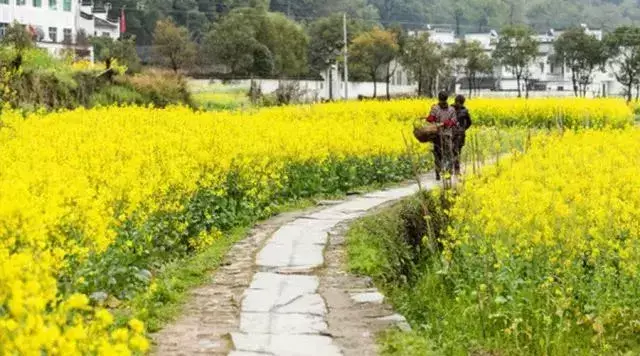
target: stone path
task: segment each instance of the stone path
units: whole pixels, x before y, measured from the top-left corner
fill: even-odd
[[[153,342],[152,354],[178,356],[182,355],[251,356],[265,355],[290,356],[317,355],[323,356],[344,355],[368,356],[377,354],[374,334],[392,325],[408,328],[407,322],[385,303],[368,278],[353,276],[344,271],[345,256],[344,235],[348,222],[384,205],[413,194],[419,189],[416,183],[399,188],[384,190],[339,201],[324,202],[318,207],[304,211],[281,214],[257,225],[245,239],[233,246],[220,268],[213,273],[211,282],[192,291],[180,318],[152,336]],[[422,183],[424,189],[431,189],[436,183],[432,175]]]
[[[300,217],[279,227],[256,256],[255,263],[257,270],[242,297],[240,309],[240,321],[238,330],[230,334],[234,349],[230,356],[243,356],[274,355],[291,356],[320,355],[324,356],[343,355],[343,350],[329,332],[327,304],[319,289],[321,268],[325,263],[324,253],[329,239],[329,234],[347,221],[364,216],[372,209],[413,194],[419,189],[414,185],[367,194]],[[374,289],[366,289],[350,294],[354,303],[382,303],[383,296]],[[386,322],[403,322],[403,318],[395,314],[377,318]],[[431,178],[422,183],[424,189],[430,189],[436,184]]]

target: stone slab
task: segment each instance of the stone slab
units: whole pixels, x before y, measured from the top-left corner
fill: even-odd
[[[301,243],[292,246],[273,244],[267,244],[259,254],[256,259],[256,266],[264,268],[272,268],[291,267],[306,268],[310,269],[322,266],[324,262],[323,250],[325,245],[306,243]]]
[[[242,302],[241,310],[244,312],[270,312],[275,311],[282,307],[286,306],[302,298],[309,294],[303,294],[296,290],[290,290],[279,293],[275,291],[267,290],[250,290],[246,292]]]
[[[286,303],[281,303],[273,309],[274,312],[281,313],[295,313],[306,314],[321,315],[323,316],[327,314],[327,310],[325,302],[319,294],[308,294],[310,295],[305,295],[290,301]]]
[[[407,321],[405,317],[399,314],[394,314],[389,316],[377,318],[376,320],[384,321],[393,323],[393,324],[401,330],[407,332],[412,330],[411,326],[410,325]]]
[[[241,351],[265,353],[281,356],[337,356],[342,354],[338,347],[332,341],[331,337],[316,335],[286,335],[255,334],[233,333],[231,335],[236,350]]]
[[[347,213],[336,210],[330,211],[325,210],[305,216],[306,219],[311,219],[323,221],[330,222],[334,224],[334,226],[343,221],[353,219],[362,216],[364,212],[355,212]]]
[[[384,295],[378,292],[374,292],[370,293],[366,293],[352,294],[350,296],[355,302],[360,303],[374,303],[379,304],[383,302],[384,300]]]
[[[306,296],[315,294],[318,288],[319,282],[317,276],[295,275],[283,275],[274,273],[262,272],[257,272],[249,288],[245,290],[241,305],[242,312],[271,312],[281,307],[286,306]],[[319,309],[313,309],[319,313]]]
[[[274,354],[257,352],[237,351],[231,351],[228,356],[270,356]]]
[[[255,313],[241,313],[240,324],[240,331],[244,333],[251,334],[317,334],[327,331],[328,327],[322,316],[306,314]]]
[[[323,221],[319,221],[307,219],[298,219],[294,223],[284,226],[277,231],[265,246],[258,254],[256,258],[256,264],[260,267],[272,268],[283,267],[302,267],[313,268],[321,266],[324,262],[322,251],[328,240],[328,233],[334,224]]]
[[[358,212],[366,213],[369,210],[381,204],[385,203],[389,199],[383,198],[369,198],[361,197],[335,206],[328,209],[323,210],[323,212],[340,212],[348,214]]]
[[[259,267],[275,268],[276,267],[285,267],[289,266],[294,255],[294,247],[292,243],[288,245],[271,242],[266,244],[264,248],[260,251],[256,257],[256,265]]]
[[[317,276],[286,275],[267,272],[256,272],[248,289],[277,290],[281,290],[287,287],[294,287],[303,291],[301,292],[307,294],[315,292],[319,285],[319,280]]]
[[[292,259],[288,266],[292,267],[305,268],[316,268],[322,266],[324,263],[324,245],[310,245],[304,244],[296,246]]]
[[[393,314],[391,315],[377,318],[377,320],[395,322],[406,322],[406,318],[403,316],[399,314]]]

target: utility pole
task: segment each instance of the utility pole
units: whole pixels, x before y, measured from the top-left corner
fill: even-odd
[[[343,15],[343,24],[344,46],[344,92],[345,100],[349,100],[349,92],[348,87],[349,83],[348,70],[348,42],[347,29],[347,25],[346,12]]]

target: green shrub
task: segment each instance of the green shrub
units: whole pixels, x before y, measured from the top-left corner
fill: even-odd
[[[147,102],[152,103],[157,107],[164,107],[174,104],[183,104],[193,106],[191,95],[186,82],[182,76],[172,72],[153,69],[124,79],[124,83],[128,84],[144,98]]]
[[[131,104],[141,105],[145,104],[145,100],[142,94],[129,87],[120,85],[113,84],[105,87],[99,91],[92,94],[91,98],[89,102],[89,106],[106,106],[114,104],[123,105],[133,105]]]

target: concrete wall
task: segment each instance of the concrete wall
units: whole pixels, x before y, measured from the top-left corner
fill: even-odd
[[[569,90],[560,91],[554,90],[549,90],[545,91],[529,91],[529,98],[554,98],[575,97],[573,91]],[[479,90],[481,91],[474,92],[471,97],[496,98],[513,98],[517,97],[517,91],[499,91]],[[587,98],[591,98],[600,96],[596,91],[595,96],[593,91],[587,91]],[[612,93],[608,96],[614,97],[621,96],[616,93]],[[460,91],[460,93],[466,96],[469,93],[466,91]],[[525,93],[523,90],[522,95],[524,98]]]
[[[297,82],[301,90],[305,92],[304,98],[309,101],[317,101],[330,98],[328,81],[320,81],[300,80],[295,82]],[[360,96],[373,97],[374,87],[373,82],[350,82],[348,90],[349,92],[349,99],[356,99]],[[221,80],[193,79],[189,79],[189,87],[194,91],[206,91],[209,86],[213,84],[221,84]],[[400,95],[415,94],[417,91],[417,85],[390,85],[390,93],[393,95]],[[275,92],[280,84],[279,80],[263,79],[261,80],[256,80],[264,94],[270,94]],[[333,91],[333,100],[339,100],[344,99],[344,85],[342,81],[334,82]],[[249,90],[250,84],[250,80],[240,80],[229,83],[229,86]],[[383,98],[386,94],[386,83],[377,83],[377,95]]]
[[[41,48],[45,49],[52,55],[60,58],[62,54],[65,49],[74,48],[74,46],[70,46],[59,43],[51,43],[41,42],[36,45]],[[93,47],[91,46],[85,49],[89,50],[89,59],[92,63],[95,57],[94,54]]]

